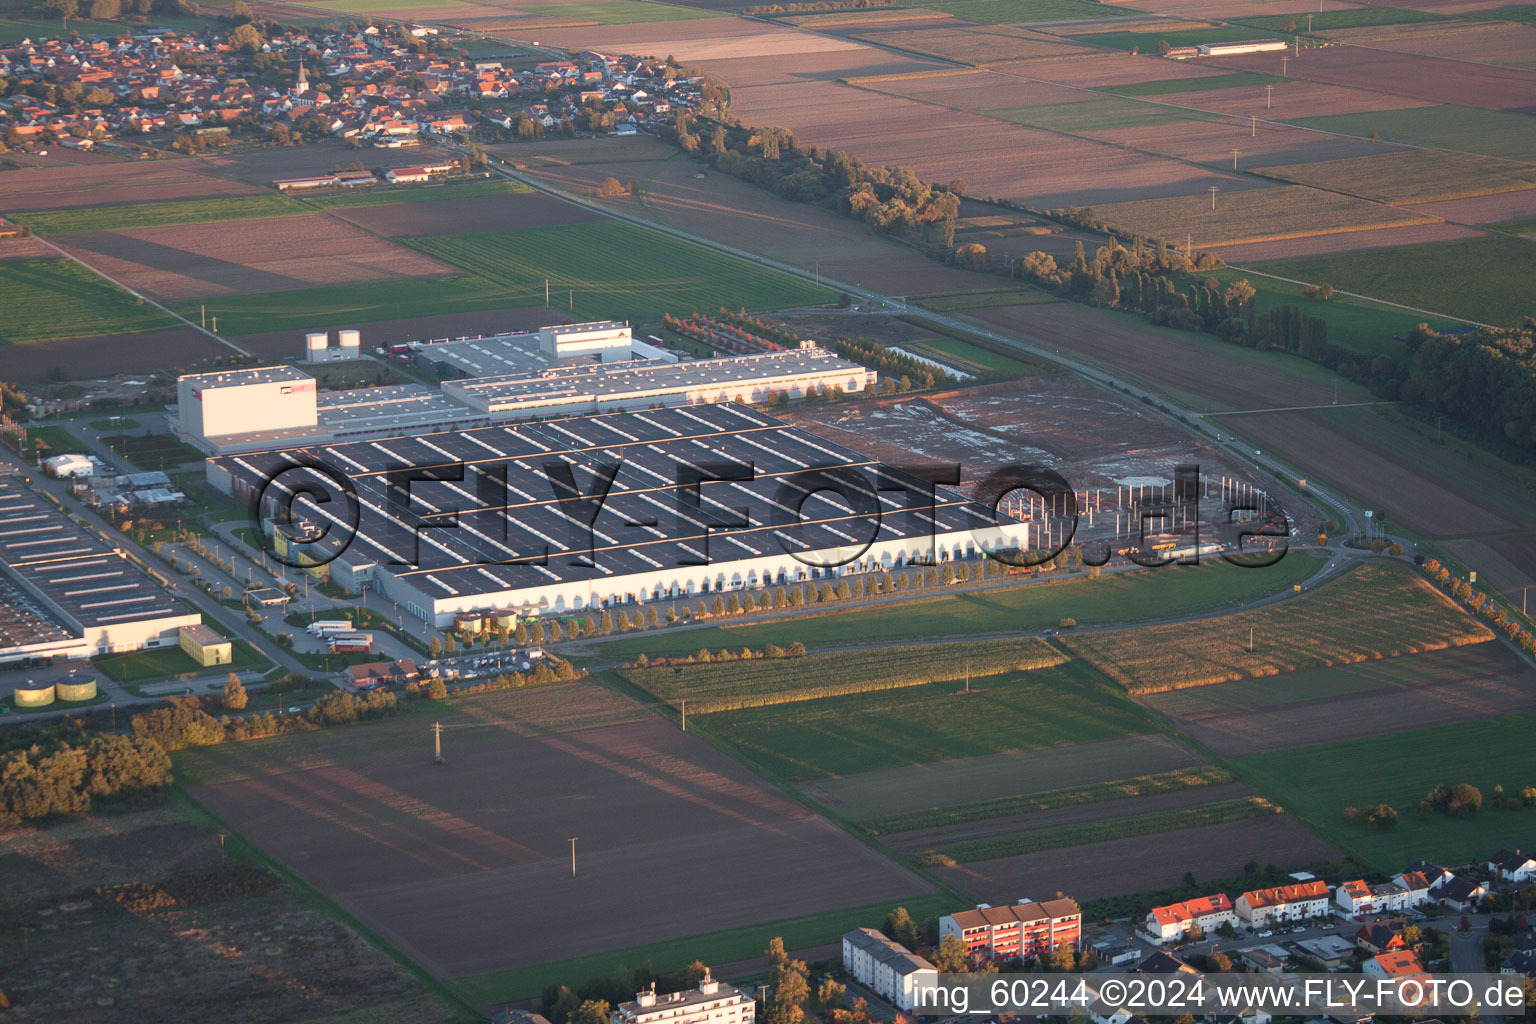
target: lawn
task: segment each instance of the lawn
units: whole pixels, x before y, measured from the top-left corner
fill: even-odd
[[[350,285],[246,295],[222,296],[207,304],[209,316],[218,316],[221,333],[231,336],[274,331],[298,331],[345,326],[364,326],[382,321],[432,316],[453,312],[475,312],[501,309],[520,304],[501,285],[470,274],[439,278],[370,282]],[[174,304],[178,312],[195,319],[201,310],[198,301]]]
[[[1069,133],[1151,126],[1191,120],[1221,120],[1222,115],[1208,114],[1120,97],[1108,97],[1104,99],[981,111],[983,115],[1013,123]]]
[[[300,203],[323,210],[350,208],[527,193],[533,190],[519,183],[502,179],[445,182],[440,184],[416,185],[374,186],[360,190],[302,196]]]
[[[780,781],[821,778],[986,754],[1038,748],[1154,730],[1157,726],[1152,716],[1088,666],[1073,661],[1057,667],[988,677],[965,694],[952,682],[689,717],[688,730],[700,732],[765,776]]]
[[[1106,801],[1178,791],[1232,781],[1231,771],[1214,765],[1202,765],[1081,786],[1067,787],[1024,795],[1013,795],[989,800],[894,814],[860,821],[860,826],[878,835],[883,835],[924,828],[931,828]]]
[[[1536,238],[1499,236],[1455,242],[1448,242],[1254,264],[1253,269],[1311,283],[1328,282],[1337,288],[1480,322],[1506,326],[1517,326],[1525,316],[1536,312],[1536,302],[1529,285],[1536,272]]]
[[[604,220],[509,231],[409,239],[410,246],[500,286],[503,306],[529,306],[543,304],[547,280],[555,307],[565,307],[582,319],[623,319],[640,323],[658,321],[663,313],[684,314],[691,310],[724,307],[762,311],[834,301],[835,292],[628,223]]]
[[[64,258],[0,261],[0,295],[4,296],[4,315],[0,317],[0,344],[19,344],[79,337],[161,330],[179,326],[176,320],[70,260]]]
[[[188,462],[200,462],[206,458],[204,453],[168,434],[153,434],[149,435],[119,435],[103,437],[101,441],[111,449],[143,470],[167,470]]]
[[[1177,30],[1160,34],[1155,32],[1109,32],[1074,36],[1074,41],[1115,50],[1131,51],[1134,47],[1147,54],[1156,54],[1159,41],[1167,41],[1172,47],[1195,46],[1205,43],[1244,41],[1254,38],[1253,28],[1243,26],[1218,26],[1209,28]]]
[[[176,201],[136,203],[15,214],[13,219],[42,235],[58,235],[154,226],[163,226],[301,215],[309,212],[302,203],[286,195],[272,193],[243,196],[218,197]]]
[[[1323,837],[1383,871],[1401,870],[1418,857],[1452,865],[1482,858],[1499,847],[1529,848],[1536,843],[1536,810],[1502,811],[1491,808],[1493,786],[1502,784],[1506,792],[1516,794],[1525,786],[1536,785],[1536,765],[1531,756],[1531,736],[1536,727],[1536,713],[1524,713],[1377,737],[1299,748],[1240,759],[1231,765],[1238,776],[1305,821]],[[1418,803],[1436,784],[1455,785],[1464,781],[1480,788],[1485,798],[1484,809],[1473,818],[1462,820],[1436,815],[1424,822],[1417,814]],[[1400,813],[1395,830],[1379,833],[1344,821],[1345,807],[1368,807],[1385,801]]]
[[[1303,127],[1358,136],[1368,136],[1375,133],[1387,141],[1448,149],[1525,161],[1536,148],[1536,118],[1523,114],[1449,105],[1333,115],[1294,119],[1289,122]]]
[[[914,354],[928,357],[978,376],[995,376],[1014,377],[1032,375],[1039,372],[1039,368],[1028,362],[1014,359],[1002,354],[989,352],[957,339],[947,338],[937,338],[918,342],[910,342],[900,347]]]
[[[1437,150],[1418,150],[1255,169],[1253,173],[1288,181],[1388,202],[1421,202],[1527,189],[1536,183],[1536,167],[1481,155]]]
[[[1311,591],[1284,602],[1219,618],[1087,634],[1065,640],[1067,647],[1133,693],[1151,693],[1367,661],[1378,658],[1485,642],[1493,637],[1490,631],[1410,570],[1395,565],[1361,564]]]
[[[199,665],[179,647],[153,649],[121,654],[106,655],[93,659],[93,665],[109,678],[119,682],[130,683],[155,682],[190,675],[207,675],[222,678],[232,671],[264,671],[272,666],[271,662],[247,642],[237,638],[232,641],[232,663],[207,667]]]
[[[1247,87],[1256,87],[1288,81],[1284,77],[1255,72],[1241,72],[1197,78],[1185,78],[1132,83],[1103,87],[1100,91],[1128,97],[1153,96],[1178,93],[1220,90]]]
[[[1208,803],[1180,809],[1069,824],[1006,835],[963,841],[942,846],[922,856],[932,863],[952,862],[965,863],[1076,846],[1092,843],[1226,823],[1281,812],[1264,797],[1250,796]]]
[[[619,970],[649,964],[655,973],[664,973],[687,965],[703,955],[714,965],[762,956],[773,936],[782,938],[787,951],[835,942],[844,932],[859,927],[881,927],[892,906],[881,904],[833,911],[550,963],[512,968],[507,970],[457,979],[456,986],[475,1004],[488,1004],[537,996],[547,986],[564,984],[574,989],[595,977],[611,975]],[[901,903],[918,924],[952,910],[952,899],[941,894],[918,895]]]
[[[1081,626],[1128,623],[1180,616],[1246,602],[1285,590],[1311,576],[1323,563],[1315,557],[1293,554],[1265,569],[1243,569],[1221,562],[1111,573],[1096,579],[1080,578],[998,587],[956,595],[943,595],[843,611],[824,611],[751,625],[722,626],[628,636],[604,644],[603,658],[631,659],[643,652],[650,656],[691,653],[706,645],[712,649],[802,641],[811,647],[964,636],[1001,632],[1028,632],[1056,627],[1062,617],[1072,617]]]
[[[1196,248],[1255,241],[1281,239],[1431,222],[1436,219],[1427,215],[1302,186],[1281,186],[1218,193],[1214,210],[1210,194],[1126,201],[1093,206],[1094,217],[1128,234],[1181,241],[1188,236]],[[1352,260],[1356,253],[1338,257]]]
[[[574,22],[592,22],[602,25],[619,25],[663,22],[722,17],[724,13],[640,0],[591,0],[587,2],[557,4],[528,8],[528,12],[541,22],[569,21]]]
[[[692,702],[689,711],[700,714],[804,701],[867,692],[877,692],[967,678],[977,680],[1006,672],[1024,671],[1055,666],[1067,660],[1059,650],[1038,637],[846,651],[785,658],[763,658],[620,670],[620,676],[658,700],[676,706],[682,699]]]
[[[1382,6],[1368,6],[1359,8],[1321,12],[1264,16],[1242,16],[1229,19],[1234,23],[1248,26],[1267,32],[1283,32],[1287,23],[1293,23],[1302,31],[1306,30],[1309,20],[1313,31],[1452,20],[1447,16],[1428,12]]]
[[[1137,12],[1119,9],[1116,5],[1086,0],[951,0],[951,2],[931,3],[924,5],[926,9],[941,11],[962,19],[985,24],[1009,24],[1035,22],[1072,20],[1129,15]]]

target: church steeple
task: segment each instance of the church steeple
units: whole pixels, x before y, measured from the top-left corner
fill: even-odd
[[[295,95],[301,96],[307,92],[309,88],[307,76],[307,69],[301,58],[297,79],[293,90]]]

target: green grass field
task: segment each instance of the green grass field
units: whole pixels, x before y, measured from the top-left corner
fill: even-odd
[[[742,260],[730,258],[647,229],[616,221],[599,221],[489,233],[410,239],[408,245],[502,286],[503,306],[543,304],[546,278],[550,283],[557,308],[573,289],[575,314],[586,319],[623,319],[643,323],[659,320],[663,312],[679,313],[720,307],[768,310],[834,301],[837,294]]]
[[[1292,553],[1272,567],[1246,570],[1220,562],[1113,573],[1096,579],[1080,578],[996,588],[952,596],[943,595],[845,611],[826,611],[756,624],[646,633],[613,640],[603,645],[603,658],[631,659],[643,652],[650,656],[692,653],[702,647],[760,647],[769,642],[787,645],[799,639],[810,647],[967,636],[995,632],[1027,632],[1056,627],[1061,617],[1072,617],[1082,626],[1127,623],[1180,616],[1248,601],[1285,590],[1312,576],[1323,563],[1315,557]]]
[[[638,0],[590,0],[590,2],[565,3],[528,8],[529,13],[540,19],[579,21],[588,21],[603,25],[619,25],[691,20],[721,17],[723,13],[679,6],[665,3],[645,2]]]
[[[535,997],[547,986],[563,984],[575,988],[595,977],[608,975],[618,970],[649,964],[655,973],[663,973],[685,966],[705,954],[713,965],[761,956],[774,936],[783,938],[786,949],[804,948],[836,941],[846,931],[859,927],[882,927],[888,912],[899,903],[893,902],[828,912],[684,938],[551,963],[518,967],[498,972],[457,979],[456,986],[476,1005]],[[951,898],[940,894],[926,894],[899,901],[918,924],[953,910]]]
[[[501,179],[456,181],[439,184],[390,186],[380,185],[360,190],[303,196],[298,201],[309,207],[326,210],[468,198],[527,193],[533,190],[517,182]]]
[[[1499,236],[1484,238],[1253,264],[1253,269],[1311,283],[1329,282],[1336,288],[1481,322],[1507,326],[1518,325],[1524,316],[1536,313],[1536,299],[1529,287],[1536,270],[1536,240],[1522,237]]]
[[[1368,661],[1378,658],[1485,642],[1493,637],[1488,629],[1458,608],[1415,573],[1398,565],[1360,564],[1314,589],[1283,602],[1218,618],[1085,634],[1066,639],[1066,647],[1133,693],[1152,693]]]
[[[1311,30],[1316,31],[1451,20],[1448,16],[1421,11],[1381,6],[1369,6],[1361,8],[1310,13]],[[1308,24],[1308,13],[1266,16],[1243,16],[1230,19],[1234,24],[1246,25],[1268,32],[1284,32],[1286,24],[1294,22],[1299,30],[1305,32]]]
[[[54,235],[135,228],[301,215],[312,212],[297,200],[282,194],[271,193],[245,196],[220,197],[175,201],[125,204],[17,214],[12,219],[31,228],[38,234]]]
[[[1025,795],[1016,795],[971,803],[924,809],[863,820],[857,824],[878,836],[923,828],[930,828],[1126,798],[1178,791],[1232,781],[1231,771],[1214,765],[1206,764],[1198,766],[1080,786],[1062,788]]]
[[[447,9],[470,6],[463,0],[394,0],[295,0],[295,3],[314,8],[354,14],[386,13],[397,10],[424,9]]]
[[[1193,46],[1205,43],[1244,41],[1254,38],[1253,28],[1244,26],[1219,26],[1209,28],[1178,30],[1164,33],[1150,32],[1109,32],[1074,36],[1075,41],[1114,50],[1128,51],[1137,47],[1141,53],[1156,55],[1159,41],[1167,41],[1172,47]]]
[[[1493,786],[1502,784],[1507,794],[1536,783],[1536,762],[1532,759],[1531,736],[1536,727],[1536,713],[1524,713],[1351,741],[1300,748],[1241,759],[1231,765],[1238,776],[1306,822],[1323,837],[1383,871],[1398,871],[1419,857],[1453,865],[1482,858],[1501,847],[1530,849],[1536,842],[1536,810],[1503,811],[1491,808]],[[1484,809],[1473,818],[1462,820],[1436,815],[1426,822],[1419,819],[1416,808],[1427,792],[1438,784],[1455,785],[1464,782],[1480,787],[1485,797]],[[1368,807],[1385,801],[1400,813],[1395,830],[1378,833],[1344,821],[1345,807]]]
[[[663,703],[675,704],[686,699],[691,713],[701,714],[811,700],[867,692],[878,692],[970,677],[978,679],[1002,673],[1052,667],[1067,660],[1059,650],[1038,637],[835,652],[788,658],[771,658],[623,669],[620,676]]]
[[[232,664],[202,667],[179,647],[148,650],[103,656],[93,661],[94,667],[113,680],[126,683],[167,680],[186,674],[208,675],[222,679],[231,671],[263,671],[271,667],[272,663],[244,640],[234,639],[232,645]]]
[[[168,329],[178,326],[178,321],[154,308],[72,261],[62,258],[0,261],[0,293],[3,297],[4,313],[0,318],[0,344],[19,344],[68,338]]]
[[[915,343],[907,343],[903,348],[916,354],[929,356],[941,362],[955,361],[961,369],[969,369],[965,364],[969,364],[981,372],[1013,377],[1035,375],[1041,370],[1038,366],[1025,360],[1012,358],[1006,355],[985,350],[955,338],[934,338]]]
[[[941,11],[962,19],[987,24],[1016,24],[1032,22],[1059,21],[1128,15],[1136,12],[1121,9],[1113,4],[1100,3],[1093,0],[951,0],[946,2],[924,4],[926,9]]]
[[[1447,104],[1438,106],[1332,115],[1295,119],[1288,122],[1299,126],[1358,136],[1367,136],[1374,132],[1384,140],[1527,161],[1536,147],[1536,120],[1527,115]]]
[[[208,316],[218,318],[221,334],[233,336],[271,331],[365,325],[390,320],[430,316],[450,312],[470,312],[500,309],[516,305],[501,285],[473,275],[375,282],[342,286],[237,296],[223,296],[206,303]],[[178,312],[190,317],[198,317],[201,303],[185,302],[172,305]]]
[[[780,781],[820,778],[998,752],[1031,749],[1156,729],[1153,717],[1083,663],[1071,662],[1052,668],[993,676],[974,684],[967,696],[952,682],[689,717],[689,729],[700,732],[762,774]]]
[[[39,19],[35,18],[0,18],[0,44],[15,43],[25,39],[57,38],[77,33],[87,37],[95,35],[118,35],[129,28],[124,23],[75,19],[69,20],[67,33],[58,18]]]
[[[1241,72],[1205,77],[1143,82],[1104,87],[1100,91],[1128,97],[1154,96],[1177,93],[1221,90],[1233,88],[1259,87],[1286,81],[1284,77],[1255,72]]]
[[[921,855],[930,862],[950,861],[964,863],[1077,846],[1092,843],[1225,823],[1278,813],[1278,809],[1264,798],[1250,796],[1208,803],[1180,809],[1070,824],[948,844]]]
[[[1068,133],[1141,127],[1193,120],[1220,120],[1222,116],[1178,109],[1128,98],[1109,97],[1105,99],[1004,109],[980,111],[983,115],[1013,123]]]

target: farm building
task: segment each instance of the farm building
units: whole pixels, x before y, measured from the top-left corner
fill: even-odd
[[[984,904],[940,918],[940,936],[955,935],[965,943],[968,955],[983,955],[992,959],[1027,958],[1045,955],[1064,945],[1077,950],[1081,945],[1081,910],[1075,901],[1063,898],[1043,901],[1024,900],[1012,906],[997,907]]]
[[[635,1000],[621,1003],[610,1015],[611,1024],[741,1024],[752,1024],[755,1018],[755,1003],[752,997],[731,986],[713,979],[707,967],[704,976],[695,988],[658,996],[653,982],[648,989],[637,993]]]
[[[386,172],[385,177],[388,181],[395,184],[406,183],[417,183],[429,181],[431,176],[424,167],[418,166],[395,168]]]
[[[177,645],[179,627],[201,623],[200,615],[187,609],[120,551],[15,480],[0,478],[0,664],[53,657],[86,657],[104,653]]]
[[[451,626],[460,613],[501,609],[537,613],[629,605],[759,588],[978,555],[984,551],[1028,547],[1028,524],[998,518],[984,506],[735,403],[726,403],[538,422],[378,441],[330,444],[209,459],[210,484],[242,501],[262,495],[266,514],[283,513],[294,489],[310,483],[335,493],[339,476],[356,488],[357,498],[299,507],[317,529],[327,522],[351,540],[339,553],[320,544],[295,552],[325,563],[331,579],[349,590],[375,589],[441,629]],[[444,466],[453,481],[407,483],[408,468]]]
[[[872,928],[861,928],[846,932],[842,939],[844,969],[858,982],[891,1002],[904,1012],[914,1009],[918,990],[933,987],[937,982],[937,969],[928,961]]]
[[[1198,50],[1201,56],[1231,56],[1265,52],[1285,51],[1289,45],[1282,40],[1266,39],[1260,40],[1205,44],[1199,45]]]

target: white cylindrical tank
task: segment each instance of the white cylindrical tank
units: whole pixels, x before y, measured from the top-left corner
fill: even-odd
[[[337,332],[339,344],[345,358],[360,358],[360,331],[356,329],[344,329]]]
[[[310,332],[306,334],[305,357],[312,361],[324,358],[324,354],[328,346],[328,332]]]

